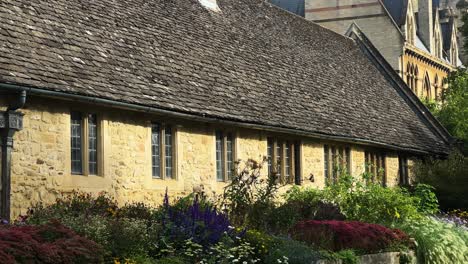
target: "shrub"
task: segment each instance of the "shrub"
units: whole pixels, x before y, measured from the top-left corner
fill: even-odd
[[[101,217],[114,216],[116,213],[118,208],[116,202],[106,193],[101,193],[96,196],[86,193],[76,192],[74,191],[68,195],[56,200],[54,204],[47,206],[40,204],[33,206],[29,211],[25,219],[29,224],[41,224],[46,223],[51,219],[59,219],[65,216],[73,217],[88,216],[103,216]]]
[[[365,183],[354,178],[348,175],[341,175],[337,183],[326,187],[324,190],[317,190],[310,188],[295,188],[290,194],[286,196],[287,205],[295,206],[294,203],[302,204],[298,209],[301,213],[301,220],[306,220],[307,218],[321,220],[341,220],[345,219],[378,224],[390,225],[395,222],[421,218],[423,216],[418,210],[419,199],[410,195],[405,189],[397,187],[391,188],[386,188],[378,184],[370,183]],[[306,199],[311,199],[310,203]]]
[[[459,208],[468,210],[468,199],[466,199],[466,193],[468,193],[468,177],[466,177],[468,169],[468,157],[464,157],[459,151],[453,151],[446,160],[436,159],[428,159],[415,162],[412,170],[418,183],[428,184],[435,187],[435,192],[441,207],[444,210]]]
[[[108,229],[109,233],[107,245],[107,249],[111,254],[113,256],[117,256],[127,258],[138,256],[146,256],[151,246],[148,240],[147,230],[147,226],[145,221],[139,219],[119,218],[109,221]]]
[[[293,225],[302,220],[345,220],[345,216],[341,212],[339,206],[325,200],[323,191],[312,188],[301,188],[294,186],[284,195],[285,203],[273,209],[270,216],[266,217],[269,226],[269,230],[281,234],[287,232]]]
[[[94,242],[82,237],[78,235],[70,229],[57,222],[50,222],[50,223],[38,226],[14,226],[6,225],[0,226],[0,258],[4,264],[15,263],[101,263],[103,254],[101,247]]]
[[[406,190],[398,187],[388,188],[382,186],[378,184],[371,183],[365,184],[352,178],[353,179],[347,179],[351,176],[345,176],[342,182],[341,178],[337,184],[327,187],[324,194],[325,198],[330,201],[339,205],[341,212],[345,215],[347,220],[354,220],[364,222],[381,224],[391,226],[391,223],[405,221],[411,219],[416,219],[423,217],[416,207],[420,199],[411,196]]]
[[[425,214],[434,214],[438,212],[439,212],[439,206],[437,198],[434,192],[435,188],[429,185],[425,184],[417,184],[414,189],[412,193],[412,195],[418,198],[419,200],[417,204],[418,208],[419,211]]]
[[[274,241],[268,251],[268,255],[265,255],[264,263],[286,263],[293,264],[314,263],[318,260],[324,258],[324,255],[318,251],[314,250],[308,246],[304,243],[299,241],[286,238],[275,238]]]
[[[349,222],[332,220],[328,221],[309,220],[300,222],[293,227],[291,231],[292,237],[309,244],[316,248],[334,251],[338,251],[348,249],[360,250],[367,253],[372,252],[377,252],[398,245],[409,245],[409,239],[401,230],[393,230],[377,224],[371,224],[354,221]]]
[[[231,182],[225,187],[220,207],[226,210],[232,222],[239,226],[247,226],[256,229],[260,229],[264,230],[268,228],[263,220],[266,215],[269,215],[275,206],[277,192],[279,187],[277,176],[273,173],[265,179],[260,177],[260,173],[263,164],[253,160],[249,159],[245,164],[243,169],[238,168],[234,171]]]
[[[174,208],[169,205],[169,199],[166,191],[163,208],[162,219],[163,236],[169,241],[176,245],[189,239],[196,243],[201,245],[206,248],[217,243],[226,235],[237,236],[234,231],[226,214],[217,211],[216,208],[207,206],[208,207],[202,208],[196,198],[192,205],[186,208]]]
[[[451,224],[441,222],[433,218],[426,217],[417,221],[413,220],[404,222],[398,224],[398,228],[404,230],[407,234],[415,239],[417,243],[417,251],[418,259],[423,263],[433,263],[437,264],[450,263],[468,263],[468,231],[457,227]]]

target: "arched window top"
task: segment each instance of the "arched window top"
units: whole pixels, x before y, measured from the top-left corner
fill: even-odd
[[[423,86],[423,96],[427,99],[431,98],[431,85],[429,75],[427,72],[425,74]]]
[[[415,44],[416,28],[414,14],[411,2],[410,0],[409,3],[406,16],[407,21],[406,22],[406,37],[407,41],[411,44]]]

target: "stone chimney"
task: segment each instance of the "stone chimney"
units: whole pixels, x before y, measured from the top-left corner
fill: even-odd
[[[432,4],[433,0],[420,0],[418,4],[418,34],[422,41],[433,54],[435,50],[434,48],[435,44],[434,45],[433,30],[433,8]]]

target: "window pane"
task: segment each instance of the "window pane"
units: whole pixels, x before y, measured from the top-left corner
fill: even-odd
[[[161,170],[160,163],[161,159],[160,150],[161,152],[160,144],[161,132],[160,125],[156,123],[153,123],[152,126],[151,142],[152,146],[152,176],[155,178],[161,178]]]
[[[287,183],[291,182],[290,181],[291,170],[290,172],[291,165],[290,167],[291,155],[290,151],[291,149],[289,143],[290,142],[286,142],[285,147],[285,172],[284,179],[285,177],[285,182]]]
[[[281,160],[282,162],[282,143],[278,141],[276,147],[276,168],[275,172],[279,175],[283,174],[282,173]]]
[[[77,112],[72,112],[71,115],[71,170],[73,174],[82,174],[82,120],[81,113]]]
[[[334,147],[331,148],[332,158],[332,179],[333,183],[335,183],[337,178],[338,163],[337,160],[337,149]]]
[[[88,117],[88,128],[89,148],[89,152],[88,150],[89,158],[89,174],[96,175],[98,174],[98,162],[97,153],[98,139],[97,116],[94,114],[89,114]]]
[[[349,147],[346,147],[345,151],[346,155],[346,168],[349,175],[351,175],[351,168],[350,149]]]
[[[369,172],[370,170],[370,162],[369,155],[371,155],[367,152],[365,152],[365,172]]]
[[[216,133],[216,170],[217,180],[220,181],[224,181],[224,177],[223,173],[224,169],[223,150],[224,145],[223,142],[223,136],[222,132],[218,131]]]
[[[329,165],[330,164],[329,157],[329,149],[328,145],[325,145],[324,148],[324,173],[326,182],[328,182],[330,178]]]
[[[273,165],[272,167],[273,157],[273,147],[274,149],[273,140],[270,138],[268,138],[267,143],[267,154],[268,170],[268,174],[271,175],[273,171]]]
[[[170,126],[165,127],[165,143],[164,141],[165,147],[165,173],[166,171],[165,177],[169,179],[173,179],[173,155],[172,134],[172,130]]]
[[[294,167],[295,184],[300,185],[302,180],[301,165],[301,146],[300,142],[296,142],[294,146],[294,160],[293,162],[295,166]]]
[[[234,163],[233,162],[233,139],[232,134],[228,134],[226,138],[226,153],[227,161],[226,159],[227,173],[227,177],[229,181],[232,178],[233,168]]]

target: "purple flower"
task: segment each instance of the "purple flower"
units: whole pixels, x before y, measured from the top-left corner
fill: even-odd
[[[9,221],[5,219],[0,219],[0,224],[3,225],[8,225],[9,223]]]
[[[222,212],[218,212],[213,206],[202,206],[196,196],[193,203],[193,204],[185,208],[180,208],[178,209],[170,206],[169,207],[167,193],[164,200],[164,215],[162,221],[166,234],[171,240],[183,241],[191,238],[192,241],[206,247],[217,243],[221,240],[223,236],[227,235],[234,239],[238,235],[232,227],[226,214]]]

